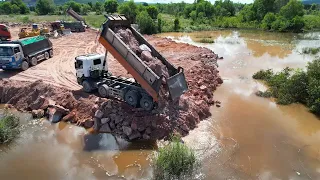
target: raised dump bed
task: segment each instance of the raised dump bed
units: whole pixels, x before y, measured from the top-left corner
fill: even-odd
[[[184,93],[188,90],[187,82],[186,82],[184,73],[182,67],[176,68],[169,62],[151,45],[147,41],[141,34],[132,27],[129,21],[125,16],[119,15],[114,15],[110,16],[106,16],[108,20],[103,25],[103,29],[100,36],[99,41],[105,47],[107,51],[111,53],[119,62],[134,78],[147,92],[152,97],[154,101],[158,101],[160,88],[164,79],[168,88],[170,95],[171,99],[174,100],[180,97]],[[162,76],[164,75],[159,76],[151,69],[147,65],[144,61],[141,60],[139,56],[132,51],[121,39],[121,38],[116,35],[115,30],[117,28],[125,28],[130,29],[133,35],[140,45],[143,44],[147,46],[151,51],[151,55],[160,61],[167,68],[168,72],[168,77]]]

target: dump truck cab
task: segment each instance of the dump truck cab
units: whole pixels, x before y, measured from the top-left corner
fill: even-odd
[[[104,69],[103,65],[105,57],[105,56],[101,54],[89,54],[85,55],[81,55],[76,57],[75,59],[75,63],[76,75],[79,80],[77,81],[81,81],[81,79],[88,78],[99,78],[100,76],[100,72],[101,74]],[[96,75],[99,74],[99,76]]]
[[[19,44],[0,44],[0,68],[5,69],[17,69],[21,68],[21,62],[25,59],[22,48]]]
[[[0,40],[2,41],[6,41],[11,39],[11,34],[8,27],[6,25],[2,24],[0,24]]]

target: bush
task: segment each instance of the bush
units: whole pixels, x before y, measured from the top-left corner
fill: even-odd
[[[37,0],[36,7],[36,13],[39,15],[45,15],[54,13],[55,9],[55,8],[54,4],[52,0]]]
[[[255,94],[260,97],[268,98],[272,97],[272,93],[269,91],[264,91],[266,92],[260,91],[256,92]]]
[[[107,0],[104,5],[105,9],[106,12],[109,13],[115,13],[117,11],[118,5],[118,1],[116,0]]]
[[[302,53],[305,54],[310,54],[315,55],[319,53],[320,52],[320,48],[308,47],[306,47],[302,49]]]
[[[0,144],[2,144],[10,142],[19,134],[18,126],[19,124],[19,118],[13,115],[11,115],[5,114],[0,120]]]
[[[214,43],[215,41],[211,39],[207,38],[202,38],[204,39],[201,39],[197,42],[204,43]]]
[[[155,171],[154,175],[155,179],[163,180],[170,179],[174,179],[178,178],[183,175],[190,173],[190,174],[194,171],[196,163],[196,158],[194,153],[193,150],[189,149],[186,145],[181,143],[178,139],[179,138],[174,138],[172,139],[174,140],[164,147],[159,149],[159,151],[156,157],[154,167]]]
[[[141,33],[146,34],[153,34],[157,32],[157,27],[155,23],[148,13],[146,11],[142,11],[137,17],[137,22],[139,26]]]
[[[263,22],[262,20],[262,25],[261,25],[263,29],[265,29],[270,30],[273,22],[276,20],[276,17],[274,13],[267,13],[264,17]]]
[[[273,69],[269,69],[265,70],[261,70],[257,72],[252,76],[254,78],[252,79],[263,80],[268,81],[274,74],[275,73],[271,70]]]
[[[269,87],[270,90],[266,92],[257,92],[256,95],[263,97],[269,97],[271,92],[271,96],[277,98],[276,101],[279,104],[287,105],[293,103],[301,103],[307,105],[312,112],[316,114],[320,115],[320,58],[309,63],[307,67],[307,72],[297,69],[299,70],[294,71],[290,68],[286,68],[279,73],[273,74],[271,70],[264,71],[262,70],[254,74],[254,79],[261,79],[265,81]]]

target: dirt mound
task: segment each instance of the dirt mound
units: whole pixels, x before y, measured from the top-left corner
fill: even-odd
[[[39,80],[39,81],[32,82],[16,81],[4,79],[0,81],[0,101],[3,105],[5,103],[14,105],[17,109],[29,111],[41,109],[47,109],[48,105],[45,105],[45,100],[52,100],[56,102],[54,103],[74,112],[77,114],[72,120],[74,122],[83,122],[93,116],[97,108],[95,106],[97,97],[93,95],[89,95],[82,92],[72,91],[67,90],[63,88],[59,88],[43,82]]]

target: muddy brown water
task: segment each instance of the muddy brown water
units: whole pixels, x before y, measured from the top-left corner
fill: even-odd
[[[320,33],[294,34],[268,33],[257,31],[212,31],[208,32],[182,33],[166,33],[158,36],[171,38],[177,41],[210,48],[224,58],[218,62],[220,71],[225,83],[214,93],[215,99],[222,101],[221,108],[211,107],[212,118],[201,122],[185,139],[186,144],[195,149],[199,158],[202,163],[201,172],[189,179],[260,179],[265,180],[272,179],[290,179],[294,180],[307,179],[320,179],[320,120],[301,105],[278,106],[270,99],[259,98],[254,95],[254,91],[266,89],[263,85],[251,79],[252,74],[260,69],[272,68],[276,70],[280,70],[285,67],[303,68],[314,56],[300,54],[303,47],[312,47],[320,44]],[[90,134],[83,129],[63,123],[52,125],[45,120],[32,120],[29,114],[14,112],[20,116],[22,124],[20,137],[8,146],[0,146],[0,179],[148,179],[152,178],[151,155],[157,147],[156,142],[129,143],[107,134]],[[216,42],[212,44],[197,43],[204,38],[212,39]]]

